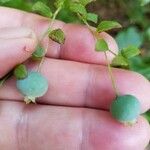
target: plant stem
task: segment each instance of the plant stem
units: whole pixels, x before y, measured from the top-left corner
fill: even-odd
[[[118,55],[111,50],[108,51],[113,54],[115,56],[116,56]]]
[[[78,16],[88,28],[94,36],[95,37],[97,37],[97,35],[95,31],[93,29],[89,24],[86,19],[84,19],[79,13],[77,14]]]
[[[119,92],[116,85],[115,80],[113,75],[111,66],[109,62],[108,57],[106,52],[104,52],[105,54],[105,56],[107,64],[108,69],[112,84],[114,90],[117,96],[119,95]],[[79,14],[78,13],[79,18],[83,19],[82,20],[91,32],[94,36],[96,39],[101,39],[101,38],[98,32],[93,29],[88,23],[86,19],[85,19]],[[107,50],[110,52],[114,55],[117,56],[117,54],[116,54],[111,50]]]
[[[45,59],[45,57],[44,55],[41,60],[39,66],[38,64],[38,68],[37,71],[40,72],[40,71]],[[48,49],[49,41],[48,39],[47,45],[45,51],[45,55],[46,55]]]
[[[40,41],[42,41],[47,35],[51,30],[52,27],[57,16],[61,9],[61,7],[59,7],[55,12],[51,20],[51,22],[48,28],[43,35]]]
[[[116,85],[115,80],[113,75],[111,66],[109,62],[108,57],[106,52],[104,52],[107,63],[109,73],[112,83],[113,88],[117,96],[119,95],[119,93]]]
[[[59,7],[55,12],[51,20],[51,22],[48,28],[44,34],[43,35],[40,41],[42,41],[49,33],[50,31],[51,33],[51,28],[52,28],[55,20],[58,14],[62,8],[63,7]],[[42,66],[45,59],[45,56],[44,56],[41,61],[38,67],[37,71],[40,72]],[[46,55],[48,48],[49,43],[48,41],[45,51],[45,55]]]
[[[0,88],[1,88],[6,80],[13,74],[12,71],[10,72],[5,76],[1,79],[0,80]]]
[[[89,29],[91,28],[91,27],[86,20],[87,19],[84,19],[78,12],[77,14],[78,16]]]

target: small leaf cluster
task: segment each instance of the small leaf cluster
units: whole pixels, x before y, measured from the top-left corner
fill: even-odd
[[[79,18],[81,20],[87,25],[90,30],[91,28],[89,22],[92,22],[96,24],[98,23],[98,15],[87,11],[86,6],[90,3],[94,1],[95,0],[70,0],[72,1],[64,0],[56,0],[54,4],[57,10],[61,9],[64,7],[68,7],[72,13],[75,13]],[[121,28],[121,26],[118,22],[114,21],[101,21],[98,25],[96,30],[95,33],[99,33],[101,32],[108,31],[115,28]],[[52,31],[49,33],[49,38],[56,42],[60,44],[64,44],[65,40],[65,35],[61,29],[57,29]],[[49,14],[49,17],[54,16],[55,13],[52,13],[50,9],[46,8],[49,7],[43,3],[44,4],[40,4],[43,2],[36,2],[33,6],[33,10],[42,15],[46,14]],[[97,37],[96,36],[97,40],[95,47],[95,50],[98,51],[105,51],[109,50],[108,46],[104,39],[99,39],[101,38]],[[43,7],[42,9],[40,8]],[[46,16],[48,15],[44,15]]]
[[[140,54],[141,53],[139,49],[140,48],[138,48],[135,46],[131,46],[133,45],[129,46],[126,48],[122,48],[124,49],[120,50],[118,55],[114,58],[112,62],[112,66],[116,67],[125,68],[129,68],[130,63],[130,59]]]
[[[46,32],[43,37],[44,38],[48,35],[50,39],[58,43],[59,44],[64,44],[65,40],[65,36],[64,32],[60,29],[54,29],[53,31],[52,26],[52,25],[61,9],[63,8],[65,4],[65,0],[56,0],[54,4],[55,8],[56,8],[55,12],[51,12],[53,11],[44,3],[40,1],[37,2],[33,5],[32,10],[32,11],[37,13],[43,16],[47,17],[51,19],[51,24],[47,31]],[[44,39],[40,39],[42,40],[40,41],[38,46],[37,47],[35,52],[33,53],[32,57],[34,60],[38,60],[42,59],[45,55],[46,54],[46,50],[44,49],[40,43]]]

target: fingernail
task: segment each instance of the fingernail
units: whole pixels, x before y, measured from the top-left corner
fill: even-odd
[[[8,39],[23,38],[33,38],[34,39],[35,38],[35,34],[34,33],[31,29],[24,27],[15,27],[11,28],[1,28],[0,31],[0,38],[3,39]]]

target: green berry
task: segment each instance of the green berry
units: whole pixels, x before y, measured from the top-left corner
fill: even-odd
[[[35,99],[42,96],[47,92],[48,88],[48,82],[46,78],[41,74],[38,72],[28,72],[28,74],[27,78],[21,80],[17,80],[17,87],[20,92],[25,96],[25,101],[26,103],[35,102]]]
[[[116,100],[112,102],[110,109],[110,111],[113,117],[120,122],[127,124],[130,124],[135,123],[135,122],[139,116],[140,114],[141,109],[141,105],[138,99],[135,97],[131,95],[125,95],[123,96],[118,96]]]

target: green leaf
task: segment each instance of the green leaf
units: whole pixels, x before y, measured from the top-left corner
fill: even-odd
[[[52,13],[50,9],[47,5],[40,1],[36,2],[32,7],[32,11],[33,11],[43,16],[48,17],[52,17],[53,14]]]
[[[32,59],[35,60],[41,60],[41,57],[42,59],[45,55],[45,49],[40,45],[38,45],[35,51],[32,55]]]
[[[97,29],[97,32],[101,32],[110,30],[116,28],[121,28],[122,27],[118,22],[114,21],[103,21],[98,25]]]
[[[54,4],[56,8],[62,8],[64,5],[66,0],[55,0],[55,3]]]
[[[6,3],[12,0],[0,0],[1,3]]]
[[[95,50],[98,51],[108,51],[109,49],[108,45],[104,39],[98,39],[96,43],[96,45]]]
[[[95,1],[97,0],[77,0],[84,6],[85,6],[90,3]]]
[[[150,110],[145,113],[143,115],[148,121],[150,124]]]
[[[98,21],[98,15],[94,13],[88,13],[87,16],[87,20],[92,22],[97,23]]]
[[[118,42],[119,49],[122,49],[127,47],[131,45],[135,46],[139,48],[142,44],[143,40],[143,37],[142,36],[135,27],[130,27],[125,30],[120,32],[119,33],[116,38],[117,44]]]
[[[18,79],[23,79],[27,77],[28,75],[28,73],[25,65],[21,64],[17,66],[16,66],[14,70],[14,76]]]
[[[49,38],[56,42],[60,44],[64,44],[65,40],[65,36],[64,32],[60,29],[56,29],[52,31],[51,31],[49,35]]]
[[[128,59],[126,58],[122,55],[121,54],[121,53],[117,55],[113,60],[111,65],[114,67],[116,67],[127,68],[129,65]]]
[[[141,0],[141,4],[142,6],[146,5],[150,3],[150,0]]]
[[[126,58],[128,58],[128,59],[138,55],[140,54],[140,51],[137,47],[133,46],[128,46],[128,47],[121,50],[122,55]]]
[[[81,4],[77,3],[71,3],[70,8],[71,11],[75,13],[79,14],[85,17],[87,16],[87,12],[85,7]]]

